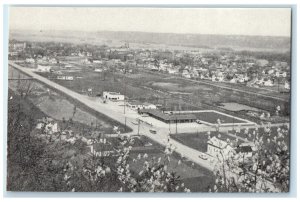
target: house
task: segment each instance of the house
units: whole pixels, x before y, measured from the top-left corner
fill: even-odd
[[[64,80],[69,80],[70,81],[74,80],[74,77],[72,76],[68,76],[64,77],[67,78]]]
[[[73,76],[64,76],[61,75],[57,76],[57,79],[60,80],[67,80],[71,81],[75,79],[74,78]]]
[[[58,61],[54,58],[50,58],[52,59],[49,59],[49,63],[56,64],[57,62]]]
[[[228,82],[232,83],[236,83],[237,82],[236,78],[233,78]]]
[[[273,86],[273,82],[269,79],[269,80],[263,82],[263,85],[266,86]]]
[[[56,123],[50,118],[43,118],[43,120],[42,118],[38,124],[37,124],[36,128],[39,129],[43,129],[44,127],[44,132],[48,133],[46,134],[50,134],[57,133],[59,131],[59,127],[57,123]]]
[[[56,77],[58,78],[56,79],[61,80],[65,80],[65,76],[62,76],[60,75]]]
[[[25,61],[27,63],[34,63],[36,61],[32,58],[26,58]]]
[[[210,137],[207,143],[207,154],[216,158],[221,159],[219,160],[224,160],[228,158],[233,150],[232,146],[229,144],[229,140],[227,141],[220,138],[220,135],[219,137],[213,136],[211,139]]]
[[[90,154],[95,156],[102,157],[106,157],[111,155],[115,153],[115,152],[112,145],[105,141],[106,142],[102,141],[98,141],[100,142],[90,144],[88,147],[90,148]]]
[[[242,155],[246,158],[248,158],[252,157],[253,150],[251,146],[250,145],[246,145],[242,146],[244,145],[239,145],[235,150],[237,154],[241,154]]]
[[[87,58],[84,59],[80,61],[82,62],[80,63],[85,64],[91,64],[91,61]]]
[[[287,82],[285,82],[284,88],[288,90],[290,90],[290,84]]]
[[[216,80],[216,76],[214,75],[212,75],[211,79],[214,83]]]
[[[50,72],[51,70],[51,66],[47,66],[39,65],[38,66],[36,70],[36,71],[41,72]]]
[[[58,126],[58,124],[56,123],[50,123],[52,122],[48,123],[45,127],[45,131],[48,133],[55,133],[59,131]]]
[[[178,74],[179,73],[178,69],[172,68],[168,68],[167,70],[169,74]]]
[[[127,107],[128,107],[135,110],[143,109],[144,107],[144,106],[141,102],[137,101],[131,101],[127,103]]]
[[[112,100],[121,101],[125,99],[125,96],[120,94],[121,93],[113,92],[104,91],[103,94],[103,98],[106,99]]]
[[[102,64],[102,61],[100,60],[93,60],[93,63],[98,64]]]
[[[144,105],[143,108],[146,109],[157,109],[157,106],[153,104],[145,102],[143,105]]]
[[[186,69],[185,68],[182,72],[182,76],[186,78],[191,78],[191,76],[188,70]]]

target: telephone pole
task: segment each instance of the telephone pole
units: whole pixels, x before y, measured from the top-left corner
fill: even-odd
[[[140,127],[140,119],[138,119],[138,131],[137,135],[139,135]]]
[[[175,115],[176,119],[176,136],[178,131],[177,130],[177,115]]]
[[[126,87],[125,74],[124,76],[124,89],[125,87],[124,94],[124,115],[126,112]]]

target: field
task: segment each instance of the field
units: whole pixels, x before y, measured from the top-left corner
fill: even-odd
[[[200,133],[189,133],[175,134],[171,134],[171,138],[172,138],[177,141],[192,148],[202,152],[207,152],[207,148],[208,134],[203,132],[198,132]],[[236,139],[224,133],[221,133],[222,139],[226,139],[225,140],[228,138],[230,140],[234,140]],[[211,135],[212,136],[214,136],[220,134],[212,130]]]
[[[220,107],[230,111],[244,111],[242,110],[251,111],[258,111],[256,112],[262,111],[258,109],[253,107],[249,107],[249,106],[237,103],[231,102],[233,103],[220,103],[221,106]]]
[[[166,161],[165,155],[161,146],[147,138],[143,136],[141,138],[135,146],[133,146],[133,150],[130,154],[130,161],[129,159],[130,169],[137,174],[142,168],[145,161],[148,161],[151,166],[151,162],[157,162],[158,158],[161,158],[161,162],[166,162],[168,172],[174,172],[179,175],[188,188],[189,188],[193,191],[203,192],[208,191],[208,187],[213,185],[213,174],[208,170],[197,165],[195,165],[185,159],[181,158],[178,154],[175,153],[171,155],[170,162]],[[139,154],[142,156],[142,159],[135,162],[132,159],[136,159]],[[153,146],[145,146],[146,143],[151,143]],[[148,156],[147,158],[143,158],[143,156],[146,152]],[[183,163],[178,164],[179,159]]]
[[[199,132],[200,133],[195,133],[175,134],[171,134],[171,138],[183,144],[202,152],[206,152],[207,151],[207,147],[208,135],[207,133]],[[247,133],[245,133],[245,129],[241,129],[239,132],[235,131],[228,131],[229,134],[233,134],[237,136],[248,140],[249,141],[253,141],[257,134],[259,137],[263,136],[263,140],[267,145],[267,139],[273,140],[272,139],[279,133],[277,132],[278,128],[288,130],[286,126],[281,126],[283,127],[271,127],[270,135],[269,137],[265,131],[264,133],[264,128],[258,128],[258,132],[254,132],[255,129],[249,129]],[[222,139],[226,140],[227,138],[232,141],[236,139],[234,136],[230,136],[226,133],[220,132],[221,136],[221,140]],[[284,136],[284,140],[289,146],[290,142],[290,133],[288,133],[288,135]],[[215,131],[211,131],[211,136],[214,136],[219,134],[219,133]],[[242,142],[244,141],[240,140],[238,141]]]
[[[275,109],[277,105],[281,106],[281,120],[276,119],[276,122],[285,122],[289,121],[289,114],[290,104],[288,96],[261,89],[253,89],[246,86],[237,85],[233,87],[238,89],[248,91],[271,95],[275,95],[286,99],[286,101],[281,101],[236,91],[229,89],[225,89],[203,83],[197,83],[179,78],[171,75],[146,71],[138,68],[134,73],[123,74],[117,70],[113,71],[95,72],[87,66],[77,61],[76,69],[81,69],[81,71],[75,72],[68,71],[63,74],[74,76],[74,81],[53,80],[56,82],[79,93],[87,94],[89,88],[93,88],[91,96],[100,96],[104,90],[115,91],[126,95],[129,100],[138,100],[155,104],[160,105],[166,110],[199,110],[203,109],[210,110],[215,110],[252,121],[259,123],[260,121],[257,116],[251,116],[248,112],[255,108],[258,113],[269,111],[271,116],[275,115]],[[222,103],[236,103],[246,107],[240,107],[241,111],[236,112],[232,106],[222,106]],[[49,74],[43,73],[42,76],[56,78],[56,74]],[[217,83],[217,85],[232,87],[232,84]],[[273,122],[274,118],[269,120]]]
[[[20,85],[26,86],[30,85],[31,89],[28,97],[32,103],[36,106],[44,113],[48,116],[60,121],[64,119],[67,120],[71,119],[75,122],[81,123],[82,124],[96,126],[106,133],[112,133],[113,126],[117,124],[114,120],[101,116],[101,114],[90,111],[80,104],[76,103],[69,99],[65,96],[58,93],[35,81],[21,81]],[[9,81],[9,88],[15,91],[19,88],[17,81]],[[120,124],[120,128],[122,128],[122,124]]]
[[[200,112],[194,113],[192,114],[196,115],[197,119],[213,124],[217,124],[218,122],[217,120],[219,119],[221,123],[221,124],[234,123],[246,123],[246,121],[241,120],[228,116],[218,113],[211,111],[203,111],[205,112]]]
[[[189,189],[190,187],[191,191],[207,191],[209,186],[213,183],[213,174],[209,171],[203,168],[196,165],[192,165],[192,163],[186,160],[181,158],[178,154],[173,154],[170,159],[170,162],[165,162],[168,166],[168,172],[176,172],[177,176],[178,174]],[[130,154],[130,168],[133,172],[138,173],[143,165],[144,161],[150,161],[152,158],[157,160],[160,156],[163,160],[165,155],[163,151],[165,149],[155,142],[141,135],[140,138],[135,138],[135,142],[132,150]],[[57,150],[57,155],[61,155],[61,158],[67,159],[72,157],[77,151],[76,147],[71,147],[66,145],[63,150]],[[36,118],[41,118],[45,116],[51,117],[48,113],[50,111],[43,110],[36,106],[32,102],[32,107],[29,107],[32,111]],[[90,128],[91,126],[80,123],[81,122],[74,121],[74,124],[72,124],[72,130],[75,132],[81,132],[80,129],[85,125],[86,128]],[[132,159],[137,157],[138,153],[144,155],[146,152],[148,156],[147,159],[143,159],[138,162],[133,162]],[[108,141],[112,143],[113,145],[117,142],[115,138],[108,138]],[[63,113],[70,114],[73,109],[63,109]],[[18,96],[14,95],[11,90],[9,96],[14,98],[12,99],[18,99]],[[83,162],[84,155],[77,155],[77,158],[80,158]],[[51,115],[60,116],[56,110]],[[42,103],[46,104],[48,103],[52,105],[53,103],[46,100]],[[58,119],[57,121],[61,126],[62,121]],[[177,164],[180,159],[183,162],[179,165]],[[79,112],[91,116],[87,112]],[[90,151],[89,149],[85,149],[85,153]],[[90,136],[87,134],[81,134],[87,137]],[[53,117],[55,119],[60,117]],[[63,102],[67,102],[65,99]]]

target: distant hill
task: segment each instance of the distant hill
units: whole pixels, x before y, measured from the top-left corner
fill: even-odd
[[[138,32],[112,31],[84,32],[86,31],[54,31],[46,30],[40,31],[18,30],[10,30],[10,38],[13,39],[28,40],[47,41],[51,40],[65,42],[82,42],[98,44],[104,40],[123,41],[131,43],[156,44],[160,44],[182,46],[186,46],[198,48],[223,48],[223,47],[243,50],[252,49],[259,49],[279,51],[288,51],[290,48],[290,37],[259,36],[224,35],[214,35],[192,34],[159,33]]]
[[[191,34],[185,34],[163,33],[157,33],[135,32],[118,32],[106,31],[97,32],[97,37],[106,38],[114,40],[119,40],[137,43],[153,43],[173,45],[177,45],[199,47],[237,47],[245,47],[263,49],[278,49],[285,50],[290,49],[290,37],[257,36],[250,36],[228,35],[213,35]]]

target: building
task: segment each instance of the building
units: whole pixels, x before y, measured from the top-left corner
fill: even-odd
[[[102,142],[93,143],[87,147],[91,148],[90,149],[90,154],[95,156],[104,157],[110,156],[115,153],[114,149],[111,144],[109,144],[105,142],[101,141]]]
[[[102,72],[103,70],[104,69],[97,68],[93,71],[98,72]]]
[[[74,78],[73,76],[64,76],[61,75],[57,76],[57,79],[60,80],[67,80],[71,81],[75,79]]]
[[[145,102],[144,104],[143,102],[144,107],[143,105],[143,109],[157,109],[157,106],[153,104]]]
[[[219,159],[222,160],[227,159],[230,154],[233,150],[232,146],[229,143],[229,141],[219,138],[215,136],[214,135],[211,139],[210,137],[207,143],[207,154],[214,157]]]
[[[121,94],[116,92],[112,92],[104,91],[103,94],[103,98],[106,99],[119,101],[123,101],[125,98],[125,96]]]
[[[35,63],[35,60],[32,58],[26,58],[25,61],[27,63]]]
[[[269,80],[263,82],[264,86],[273,86],[273,82],[269,79]]]
[[[143,103],[142,103],[138,101],[131,101],[127,103],[127,107],[128,107],[135,110],[143,109],[144,107]]]
[[[155,109],[157,108],[156,105],[149,103],[146,102],[144,103],[137,101],[131,101],[127,103],[127,106],[132,109],[136,110],[147,109]]]
[[[197,119],[195,115],[193,114],[167,114],[155,109],[143,109],[139,111],[141,112],[139,113],[144,114],[150,115],[149,116],[161,121],[165,123],[189,123],[196,122]]]
[[[38,66],[36,70],[36,71],[41,72],[50,72],[51,70],[51,66],[47,66],[39,65]]]
[[[253,150],[251,146],[249,145],[239,145],[238,147],[237,145],[236,151],[235,149],[236,153],[241,154],[246,158],[248,158],[252,157],[252,154]]]

